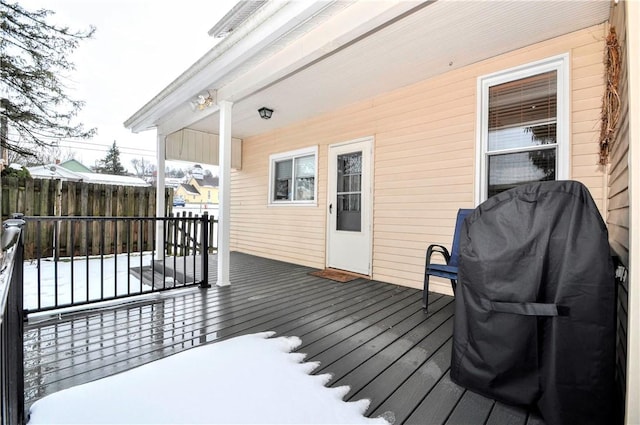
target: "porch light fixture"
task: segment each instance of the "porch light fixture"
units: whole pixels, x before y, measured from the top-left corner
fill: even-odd
[[[191,101],[190,103],[193,110],[203,110],[209,107],[215,103],[215,92],[207,91],[206,94],[201,94],[196,97],[195,100]]]
[[[259,114],[262,119],[269,119],[272,117],[273,111],[274,110],[264,107],[263,107],[258,110]]]

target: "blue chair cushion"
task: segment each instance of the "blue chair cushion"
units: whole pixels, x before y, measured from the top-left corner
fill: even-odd
[[[441,264],[429,264],[427,268],[427,273],[430,275],[436,276],[448,279],[457,279],[458,268],[457,266],[453,266]]]

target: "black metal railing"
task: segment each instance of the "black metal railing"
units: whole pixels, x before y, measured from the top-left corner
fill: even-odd
[[[203,215],[198,215],[191,212],[182,211],[182,213],[172,214],[168,217],[176,219],[167,221],[166,248],[167,254],[181,256],[190,254],[194,246],[196,247],[198,254],[201,254],[200,249],[202,245],[197,238],[202,238],[202,220],[197,219]],[[207,229],[206,236],[209,242],[208,247],[210,253],[217,252],[217,235],[218,227],[214,225],[210,225]],[[213,216],[209,218],[215,220]],[[204,214],[209,214],[205,211]]]
[[[217,245],[211,235],[217,234],[217,220],[205,213],[201,216],[164,217],[64,217],[40,216],[24,217],[34,242],[30,252],[31,261],[25,263],[25,310],[27,314],[85,305],[196,285],[208,288],[208,254],[215,251]],[[163,253],[158,253],[155,249],[156,240],[160,234],[165,242]]]
[[[22,228],[25,222],[20,219],[9,219],[3,223],[2,245],[4,252],[1,262],[2,267],[0,271],[0,392],[1,404],[0,408],[1,424],[22,424],[26,422],[24,406],[24,382],[23,341],[24,319],[23,313],[22,272],[23,255],[24,251]]]

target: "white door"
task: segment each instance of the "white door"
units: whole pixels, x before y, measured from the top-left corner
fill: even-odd
[[[328,191],[327,208],[328,224],[327,247],[327,267],[349,271],[371,276],[372,234],[372,156],[373,138],[367,138],[329,146],[328,165]]]

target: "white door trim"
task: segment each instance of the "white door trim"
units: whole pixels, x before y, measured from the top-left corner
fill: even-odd
[[[365,269],[357,270],[349,270],[368,276],[372,276],[373,256],[373,215],[374,171],[374,136],[360,138],[329,145],[327,149],[327,200],[325,204],[326,212],[326,242],[325,267],[332,267],[330,256],[331,246],[332,216],[329,211],[329,205],[336,202],[332,198],[336,192],[335,187],[330,187],[336,184],[335,175],[331,175],[333,168],[331,163],[332,157],[331,153],[333,149],[358,144],[365,144],[363,151],[367,152],[369,160],[362,165],[367,168],[365,173],[363,169],[363,175],[368,177],[366,182],[362,182],[363,188],[361,209],[363,216],[363,226],[366,226],[367,234],[367,245],[368,265]]]

